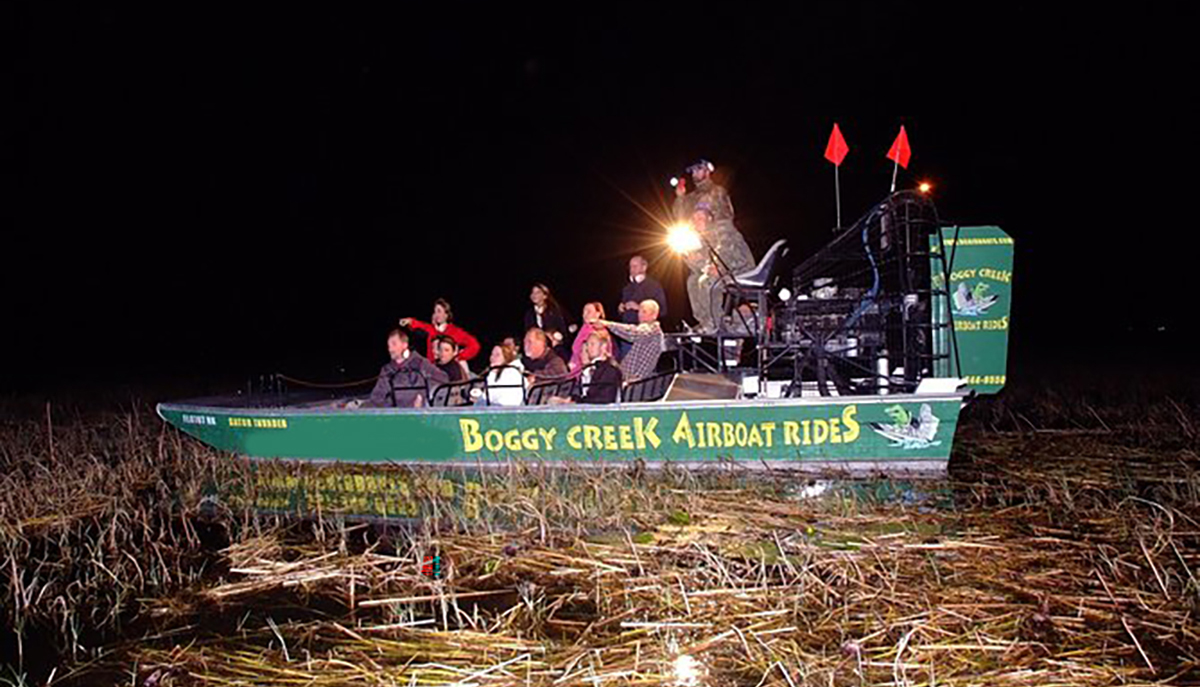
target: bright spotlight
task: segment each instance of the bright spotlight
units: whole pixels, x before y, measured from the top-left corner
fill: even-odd
[[[918,187],[919,192],[923,194],[929,194],[932,189],[932,184],[928,182],[921,182]]]
[[[785,288],[780,289],[778,295],[779,299],[784,302],[790,301],[792,294],[789,289]]]
[[[700,249],[702,245],[699,234],[690,225],[685,223],[681,223],[672,226],[668,228],[666,241],[668,245],[674,252],[682,254],[691,252]]]

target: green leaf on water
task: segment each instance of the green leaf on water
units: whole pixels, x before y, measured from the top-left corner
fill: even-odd
[[[626,544],[625,536],[623,532],[598,532],[585,537],[585,541],[592,543],[613,546],[618,546]]]
[[[728,552],[729,556],[755,561],[760,561],[770,565],[778,564],[784,562],[784,556],[775,542],[768,540],[763,540],[743,543],[735,546]]]
[[[864,542],[860,541],[845,539],[840,540],[832,539],[819,539],[814,543],[818,546],[830,549],[848,551],[856,551],[860,550]]]
[[[888,535],[908,533],[924,536],[935,536],[941,534],[942,528],[938,523],[902,521],[892,521],[869,524],[861,528],[865,533],[876,535]]]
[[[668,519],[669,523],[674,525],[685,526],[691,523],[690,515],[686,511],[678,510],[671,513]]]

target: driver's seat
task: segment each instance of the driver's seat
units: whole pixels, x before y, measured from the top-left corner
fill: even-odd
[[[777,263],[787,254],[786,240],[780,239],[773,244],[756,266],[752,269],[736,275],[736,284],[727,291],[727,296],[735,291],[741,300],[753,301],[757,304],[753,325],[755,335],[761,337],[765,326],[768,309],[768,297]],[[736,301],[731,307],[737,307]]]
[[[749,271],[736,275],[737,284],[745,290],[756,289],[769,289],[771,280],[776,262],[787,254],[786,240],[780,239],[774,243],[755,267]]]

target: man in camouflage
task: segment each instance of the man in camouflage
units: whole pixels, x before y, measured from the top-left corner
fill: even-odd
[[[755,259],[744,239],[734,224],[734,209],[726,189],[714,182],[710,176],[714,168],[711,162],[703,160],[688,168],[695,186],[689,193],[681,179],[676,186],[676,198],[674,204],[675,221],[690,222],[705,243],[711,247],[723,264],[716,263],[705,247],[684,256],[689,272],[687,287],[693,315],[698,322],[698,331],[705,333],[715,333],[722,324],[721,317],[722,298],[729,280],[729,273],[739,274],[755,267]]]

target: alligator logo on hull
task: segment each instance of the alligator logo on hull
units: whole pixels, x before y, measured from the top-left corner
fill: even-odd
[[[908,449],[920,449],[940,445],[940,441],[935,439],[940,422],[928,404],[922,404],[916,416],[899,405],[892,405],[884,411],[892,420],[891,424],[876,422],[868,423],[872,430],[892,442],[890,446]]]

